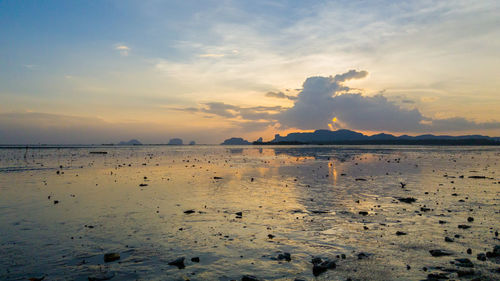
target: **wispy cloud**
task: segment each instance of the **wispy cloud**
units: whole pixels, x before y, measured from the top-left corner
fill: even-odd
[[[125,45],[121,44],[117,44],[116,46],[115,44],[115,50],[119,51],[120,55],[124,56],[128,56],[131,49],[131,48]]]

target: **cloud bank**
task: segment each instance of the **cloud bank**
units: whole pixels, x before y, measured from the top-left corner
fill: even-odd
[[[303,84],[303,88],[297,96],[290,96],[282,92],[269,92],[264,95],[268,97],[294,100],[293,107],[268,107],[264,106],[254,107],[242,107],[221,102],[212,102],[203,104],[200,108],[187,108],[182,110],[209,114],[240,121],[248,127],[251,121],[259,121],[255,129],[260,129],[264,126],[272,126],[284,129],[300,129],[304,130],[344,128],[354,130],[381,131],[401,133],[442,132],[500,129],[500,122],[495,121],[485,122],[478,122],[461,117],[445,118],[440,119],[424,116],[419,109],[402,107],[397,103],[388,99],[382,94],[371,96],[364,95],[344,84],[350,80],[366,78],[368,71],[349,70],[348,72],[327,77],[317,76],[307,78]]]

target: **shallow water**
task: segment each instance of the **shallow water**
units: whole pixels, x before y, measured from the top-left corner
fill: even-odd
[[[45,280],[87,280],[92,277],[120,280],[238,280],[246,273],[266,280],[347,280],[421,280],[434,273],[447,273],[449,278],[459,279],[456,270],[470,270],[456,265],[455,258],[470,258],[475,274],[464,279],[499,280],[499,259],[476,260],[477,254],[489,252],[500,242],[495,232],[500,230],[500,147],[313,146],[243,147],[213,146],[136,146],[132,147],[97,147],[38,149],[0,149],[0,280],[18,280],[46,276]],[[317,256],[336,261],[337,267],[313,277],[311,258]],[[120,253],[120,261],[104,263],[103,254],[112,252]],[[180,269],[167,263],[179,257],[185,257],[186,268]],[[428,252],[434,249],[447,250],[451,256],[434,257]],[[291,254],[291,262],[275,260],[283,251]],[[411,204],[398,201],[398,197],[412,197],[418,200]],[[106,151],[108,154],[90,154],[89,151]],[[190,261],[192,257],[200,257],[200,263]],[[460,229],[457,225],[469,225],[469,229]],[[468,176],[486,176],[477,180]],[[455,242],[444,242],[448,236]],[[368,257],[358,259],[361,252]],[[400,230],[407,235],[395,235]],[[243,212],[239,219],[235,212]]]

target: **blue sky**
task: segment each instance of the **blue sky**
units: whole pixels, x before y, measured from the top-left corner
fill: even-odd
[[[173,136],[215,144],[227,137],[268,138],[279,132],[325,128],[348,128],[366,132],[421,133],[423,128],[433,133],[453,134],[476,133],[499,135],[500,78],[500,25],[498,1],[107,1],[0,1],[0,143],[89,143],[112,142],[130,138],[141,138],[145,142],[165,142]],[[306,96],[303,85],[307,78],[319,76],[325,79],[350,70],[367,71],[366,76],[341,82],[349,90],[336,92],[330,87],[318,87],[310,97],[317,104],[303,102]],[[414,110],[418,111],[405,127],[384,125],[393,118],[405,118]],[[354,94],[361,94],[360,103],[338,106],[340,102],[354,101]],[[323,112],[316,120],[298,113],[319,112]],[[277,98],[268,92],[285,94],[293,99]],[[381,113],[389,108],[397,115],[391,117]],[[355,116],[355,111],[365,112],[363,116]]]

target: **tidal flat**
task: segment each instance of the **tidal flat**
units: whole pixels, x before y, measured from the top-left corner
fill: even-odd
[[[500,280],[500,147],[368,146],[125,146],[33,148],[0,148],[0,280],[130,280],[446,280]]]

